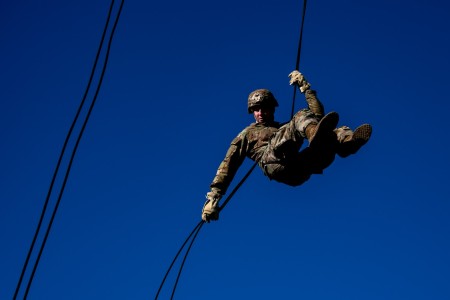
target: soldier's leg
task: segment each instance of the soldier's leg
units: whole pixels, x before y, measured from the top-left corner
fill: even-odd
[[[340,156],[345,158],[346,157],[357,152],[361,147],[367,143],[370,138],[372,131],[371,125],[367,124],[363,124],[355,129],[353,132],[348,126],[343,126],[334,130],[336,134],[338,143],[336,149],[336,153]]]
[[[291,121],[294,125],[296,130],[302,137],[307,138],[309,142],[309,146],[313,148],[322,148],[331,146],[335,140],[335,135],[334,130],[336,127],[339,120],[338,114],[334,112],[331,112],[324,116],[320,121],[312,111],[308,109],[303,109],[296,113]]]
[[[335,153],[332,151],[319,151],[308,147],[297,153],[296,157],[290,161],[285,163],[282,165],[274,165],[270,167],[272,172],[270,178],[276,181],[292,186],[299,186],[305,182],[314,174],[322,174],[324,169],[331,165],[335,157]]]
[[[325,169],[331,165],[335,158],[335,151],[326,149],[315,149],[308,147],[299,152],[296,159],[295,166],[298,173],[300,170],[300,173],[307,172],[311,174],[322,174],[324,169]]]
[[[260,165],[267,175],[272,179],[292,185],[298,185],[308,179],[311,174],[316,173],[320,174],[334,159],[335,153],[336,135],[334,131],[338,121],[338,113],[329,113],[319,121],[313,112],[307,109],[303,109],[296,114],[290,122],[282,126],[270,141],[260,161]],[[307,138],[310,142],[309,147],[299,153],[300,148],[304,138]],[[278,167],[279,163],[283,167]]]

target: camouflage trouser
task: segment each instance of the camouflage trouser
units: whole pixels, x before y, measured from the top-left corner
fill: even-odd
[[[259,163],[261,167],[269,178],[292,186],[297,186],[309,179],[312,174],[321,174],[323,170],[333,162],[335,154],[334,151],[323,151],[313,150],[308,147],[299,152],[300,149],[306,136],[305,131],[307,126],[311,124],[317,124],[319,121],[316,115],[308,109],[303,109],[296,114],[291,121],[282,126],[276,133],[270,141]]]
[[[350,127],[346,126],[342,126],[340,127],[335,129],[334,131],[336,134],[338,143],[339,142],[343,142],[348,138],[352,137],[353,133],[353,132]]]

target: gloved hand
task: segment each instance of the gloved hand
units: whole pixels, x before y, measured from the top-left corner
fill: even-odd
[[[303,93],[310,88],[311,85],[308,83],[304,77],[299,71],[295,70],[289,74],[290,80],[290,85],[297,84],[301,92],[302,93]]]
[[[209,223],[212,219],[214,221],[219,219],[219,202],[221,198],[221,195],[214,191],[211,191],[206,194],[207,199],[203,207],[202,212],[202,220]]]

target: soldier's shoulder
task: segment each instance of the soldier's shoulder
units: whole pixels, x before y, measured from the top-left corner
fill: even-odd
[[[239,142],[246,139],[249,132],[253,131],[256,123],[253,123],[243,129],[243,130],[233,139],[232,144],[240,143]]]
[[[240,132],[238,136],[240,136],[244,138],[248,133],[253,131],[256,130],[258,124],[256,123],[252,123],[249,125]]]

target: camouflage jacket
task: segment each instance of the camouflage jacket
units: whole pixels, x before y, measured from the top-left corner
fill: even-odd
[[[253,123],[247,127],[232,141],[224,159],[221,163],[213,180],[210,186],[212,191],[221,195],[225,194],[237,171],[246,157],[247,157],[257,162],[262,166],[261,158],[268,145],[269,141],[280,128],[283,124],[277,122],[273,122],[268,124]],[[308,105],[308,109],[315,115],[317,119],[322,119],[324,112],[324,107],[317,97],[317,91],[310,89],[305,92],[306,101]],[[291,139],[295,140],[294,128],[288,126],[282,135],[279,136],[278,140],[274,141],[274,145],[279,145],[286,141],[286,139]],[[300,140],[294,150],[298,150],[302,142]],[[305,128],[308,123],[304,123]],[[288,124],[293,125],[289,121]]]
[[[280,128],[282,124],[275,122],[268,124],[252,123],[241,132],[237,137],[233,139],[224,159],[221,163],[213,180],[210,186],[210,188],[223,196],[226,192],[237,171],[247,156],[254,161],[259,162],[267,146],[269,141],[274,134]]]

